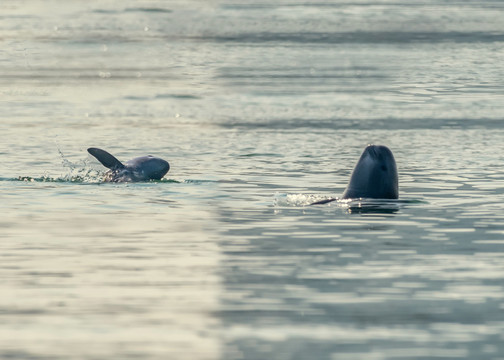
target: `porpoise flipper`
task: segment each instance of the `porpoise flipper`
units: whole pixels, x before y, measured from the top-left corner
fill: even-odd
[[[93,156],[103,165],[108,168],[112,170],[118,169],[122,169],[126,166],[123,164],[116,158],[112,155],[106,151],[98,148],[88,148],[87,151]]]

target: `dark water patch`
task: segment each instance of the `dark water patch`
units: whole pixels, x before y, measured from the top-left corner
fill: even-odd
[[[73,273],[61,272],[43,272],[35,271],[32,271],[28,272],[23,272],[22,275],[25,275],[37,277],[51,277],[68,278],[73,277]]]
[[[128,100],[141,101],[146,101],[151,99],[149,97],[139,96],[127,96],[123,97],[124,100]]]
[[[309,129],[313,131],[322,130],[397,130],[420,129],[501,129],[503,119],[474,119],[440,118],[407,118],[399,119],[395,118],[375,119],[307,119],[300,118],[296,119],[276,119],[252,121],[248,122],[234,119],[216,124],[225,128],[247,129],[250,130],[254,129],[275,130],[294,130]]]
[[[357,204],[354,206],[350,205],[346,211],[350,214],[373,215],[379,215],[394,214],[400,211],[400,207],[396,204],[366,204]]]
[[[247,154],[239,155],[239,157],[282,157],[285,155],[274,153],[249,153]]]
[[[95,9],[91,12],[98,14],[120,14],[124,12],[126,13],[131,12],[135,12],[156,13],[169,13],[173,12],[173,11],[169,9],[150,7],[132,7],[128,8],[123,9],[125,10],[107,9]]]
[[[176,204],[177,202],[177,201],[165,199],[152,199],[145,202],[152,204],[158,204],[169,205]]]
[[[181,181],[173,179],[168,179],[164,178],[160,180],[151,180],[147,182],[156,183],[181,183],[185,181]]]
[[[361,72],[364,70],[343,69],[339,71],[320,71],[319,69],[311,71],[310,69],[299,72],[293,69],[284,70],[283,72],[276,72],[260,69],[256,69],[253,71],[244,71],[229,73],[222,73],[218,78],[227,79],[263,79],[288,80],[311,79],[319,80],[326,79],[381,79],[388,78],[389,76],[382,74]],[[269,84],[269,80],[268,83],[260,84],[261,85],[265,85]]]
[[[193,184],[200,185],[198,184],[213,183],[217,183],[220,181],[212,180],[194,179],[187,179],[182,182],[184,183]]]
[[[147,69],[142,67],[134,68],[130,67],[126,68],[102,67],[93,68],[85,67],[61,67],[57,69],[38,67],[39,68],[13,69],[9,69],[1,78],[10,82],[11,79],[20,80],[42,80],[46,82],[51,80],[55,83],[71,80],[91,80],[96,81],[97,79],[105,81],[115,80],[116,81],[121,80],[156,79],[154,80],[167,79],[174,80],[179,77],[172,73],[173,69],[166,67],[154,67]],[[29,92],[25,91],[21,93],[17,90],[4,90],[1,94],[10,95],[50,95],[47,91],[30,89]],[[173,98],[183,98],[190,95],[179,95],[175,94]],[[54,104],[63,103],[53,101]]]
[[[282,89],[283,95],[292,91],[290,84],[300,80],[303,81],[295,85],[303,85],[303,89],[307,85],[307,81],[312,80],[313,85],[320,85],[322,80],[329,79],[374,79],[379,80],[391,77],[387,74],[384,74],[382,69],[370,66],[339,66],[334,67],[308,66],[287,66],[281,67],[254,67],[224,67],[220,68],[217,78],[227,80],[235,80],[232,84],[239,85],[251,85],[243,80],[249,81],[254,80],[253,85],[257,86],[261,86],[261,93],[269,93],[268,86],[271,86],[271,79],[275,79],[277,86],[279,81],[284,80],[290,83]],[[332,88],[331,92],[339,90]]]
[[[30,315],[28,316],[45,314],[46,312],[45,310],[39,309],[27,308],[29,309],[13,308],[0,308],[0,314],[5,316],[6,315]],[[1,359],[5,359],[2,357],[0,357]]]
[[[169,9],[159,8],[139,7],[133,7],[131,8],[127,8],[123,11],[128,12],[137,12],[156,13],[172,13],[173,11]]]
[[[406,2],[338,2],[333,1],[325,2],[291,1],[293,2],[264,2],[242,3],[230,3],[221,5],[220,8],[227,10],[254,10],[267,9],[267,10],[283,8],[334,8],[357,7],[389,7],[393,8],[400,7],[415,8],[432,6],[431,1],[419,1],[414,3]],[[461,6],[475,4],[479,7],[488,8],[502,8],[501,3],[498,1],[481,4],[480,2],[466,1],[445,1],[441,2],[436,2],[435,7],[446,7]]]
[[[265,67],[258,64],[254,67],[245,68],[242,66],[224,66],[219,69],[224,73],[233,73],[237,72],[241,73],[250,72],[254,73],[257,72],[263,73],[268,72],[285,72],[286,70],[300,72],[309,72],[314,69],[313,66],[282,66],[284,67],[276,66],[269,66]],[[318,72],[332,72],[355,71],[376,71],[381,69],[375,66],[349,65],[347,66],[326,66],[322,67],[318,64],[316,70]]]
[[[28,352],[27,351],[19,350],[7,350],[5,351],[1,351],[0,354],[0,358],[6,360],[42,360],[55,359],[55,357],[51,356],[45,356]]]
[[[167,98],[182,99],[201,99],[201,97],[195,95],[187,94],[159,94],[154,97],[157,99],[163,99]]]
[[[500,42],[504,41],[504,33],[500,32],[493,32],[473,31],[469,32],[455,31],[440,32],[434,31],[374,31],[370,32],[364,31],[356,32],[305,32],[301,33],[277,32],[268,32],[246,33],[223,35],[209,35],[191,36],[187,39],[206,42],[258,43],[274,43],[317,44],[378,44],[427,43],[431,44],[436,43],[481,43]]]
[[[155,99],[170,99],[188,100],[201,99],[201,97],[195,95],[187,94],[159,94],[152,97],[150,96],[128,96],[122,97],[126,100],[143,101],[145,101]]]
[[[91,13],[102,14],[117,14],[121,12],[118,10],[100,9],[95,9],[91,11],[93,12]]]

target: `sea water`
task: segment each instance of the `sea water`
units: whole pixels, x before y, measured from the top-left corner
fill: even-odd
[[[504,6],[501,1],[311,1],[289,0],[265,1],[72,1],[3,0],[0,4],[0,353],[2,359],[504,359]],[[370,143],[387,145],[396,156],[401,199],[392,202],[338,201],[311,207],[311,202],[340,196],[364,147]],[[169,160],[172,169],[163,180],[143,183],[102,183],[104,168],[86,152],[89,146],[104,148],[123,161],[149,154]]]

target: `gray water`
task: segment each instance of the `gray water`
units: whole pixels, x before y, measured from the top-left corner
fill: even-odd
[[[71,1],[1,0],[0,15],[0,359],[504,359],[504,30],[504,3],[500,1],[224,1]],[[312,201],[340,196],[361,153],[368,143],[387,145],[394,153],[399,171],[400,200],[382,203],[338,202],[309,207]],[[91,146],[104,148],[122,160],[152,153],[169,161],[172,169],[162,181],[125,184],[102,183],[104,168],[85,151]]]

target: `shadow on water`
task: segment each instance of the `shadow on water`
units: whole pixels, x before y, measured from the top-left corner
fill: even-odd
[[[350,206],[347,211],[347,212],[351,214],[396,214],[399,210],[399,206],[393,204],[391,205],[366,205]]]
[[[446,32],[430,31],[416,31],[402,32],[392,31],[328,32],[273,32],[263,31],[265,32],[246,33],[223,35],[210,35],[190,36],[186,38],[196,41],[214,42],[265,43],[273,43],[278,42],[285,43],[336,44],[355,43],[359,44],[394,43],[404,44],[413,43],[429,43],[450,42],[459,43],[488,42],[498,41],[502,39],[502,33],[497,33],[480,31],[478,32],[450,31]]]
[[[402,208],[408,205],[425,203],[418,199],[398,199],[394,200],[380,199],[340,199],[336,197],[321,198],[321,195],[309,194],[275,194],[274,207],[301,207],[326,208],[331,207],[340,209],[349,214],[392,214],[396,213]]]
[[[373,199],[356,199],[348,200],[333,198],[329,198],[312,203],[310,206],[323,205],[336,202],[338,207],[344,208],[348,214],[392,214],[397,213],[400,209],[408,204],[419,204],[424,202],[420,200],[411,199],[401,200]]]
[[[224,128],[243,129],[251,130],[260,129],[291,130],[310,129],[310,131],[319,130],[332,130],[353,129],[365,130],[386,129],[390,130],[407,129],[442,129],[477,128],[500,129],[502,118],[481,118],[475,119],[449,118],[431,118],[427,119],[411,118],[350,118],[346,118],[322,118],[316,119],[292,118],[287,120],[283,119],[272,119],[259,121],[249,122],[239,119],[232,119],[224,123],[218,125]],[[345,89],[345,93],[352,90]]]

